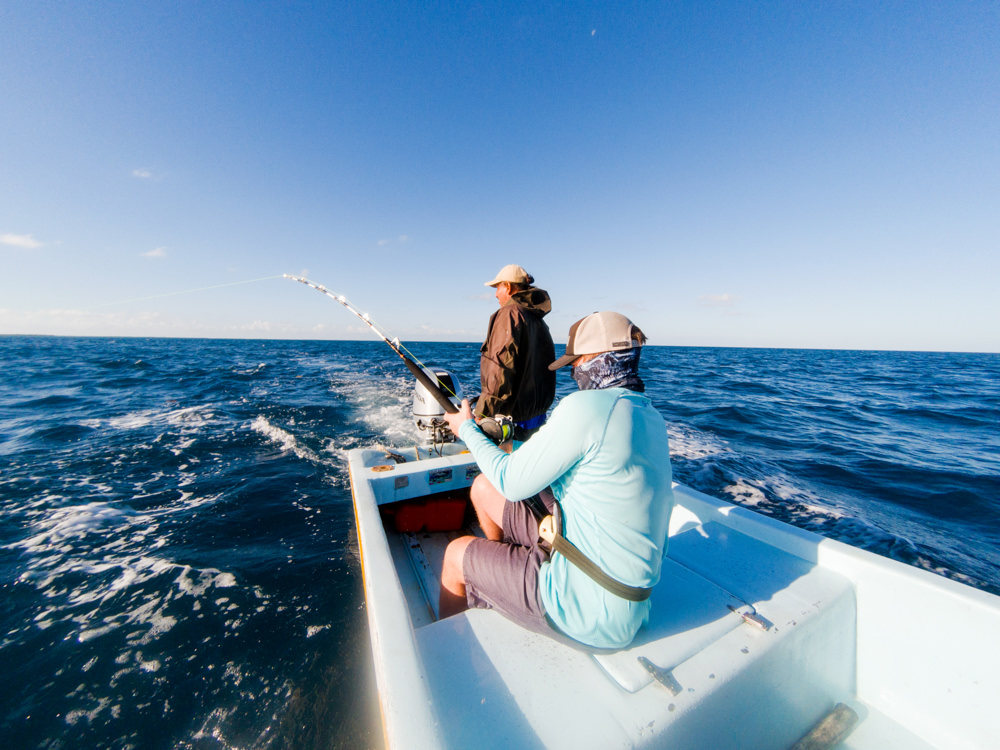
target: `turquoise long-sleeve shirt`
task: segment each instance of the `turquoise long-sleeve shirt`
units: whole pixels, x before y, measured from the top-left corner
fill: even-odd
[[[673,501],[672,478],[666,424],[645,395],[621,388],[579,391],[560,400],[544,427],[510,455],[493,445],[469,419],[458,430],[487,479],[510,501],[521,501],[550,486],[563,511],[563,535],[613,578],[634,587],[651,587],[658,581]],[[540,569],[540,595],[547,614],[561,631],[584,644],[602,648],[619,648],[628,645],[649,616],[650,602],[630,602],[607,591],[557,553]]]

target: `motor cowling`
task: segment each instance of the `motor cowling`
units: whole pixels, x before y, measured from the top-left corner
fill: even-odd
[[[455,440],[444,419],[444,410],[435,397],[424,385],[417,381],[414,386],[412,412],[413,419],[419,430],[427,432],[426,439],[430,442],[450,442]],[[430,378],[437,381],[456,407],[460,406],[463,396],[461,385],[456,377],[450,372],[442,368],[422,368]]]

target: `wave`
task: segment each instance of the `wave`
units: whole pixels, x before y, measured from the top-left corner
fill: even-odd
[[[703,410],[697,414],[697,418],[708,419],[719,422],[724,422],[728,424],[755,425],[760,423],[761,418],[755,410],[744,406],[725,405],[723,406],[714,406]]]
[[[158,409],[145,409],[116,416],[81,420],[80,424],[86,427],[96,428],[107,427],[116,430],[128,431],[141,429],[152,426],[180,426],[194,428],[199,428],[210,424],[214,418],[212,407],[207,405],[189,407]]]
[[[43,409],[58,408],[68,406],[74,406],[85,403],[87,401],[77,395],[80,389],[73,389],[72,392],[55,393],[50,395],[36,397],[22,401],[16,401],[8,405],[8,408],[17,409]]]
[[[113,359],[95,363],[95,366],[108,370],[148,370],[155,366],[142,358],[133,360],[129,359]]]
[[[235,367],[230,370],[230,376],[237,381],[251,381],[256,379],[261,375],[267,373],[269,367],[268,363],[258,363],[255,365],[246,365]]]
[[[34,587],[45,599],[45,608],[32,617],[33,626],[45,630],[60,622],[71,627],[79,643],[91,640],[126,625],[131,631],[130,640],[147,643],[168,631],[177,620],[164,609],[171,596],[143,597],[131,607],[121,606],[132,598],[128,592],[162,576],[175,575],[174,585],[178,595],[203,596],[209,587],[225,588],[235,585],[234,575],[217,570],[194,570],[189,566],[150,553],[165,542],[154,514],[140,513],[104,502],[91,502],[42,511],[38,503],[30,523],[31,533],[26,538],[3,545],[7,549],[19,549],[25,556],[25,563],[16,583]],[[113,600],[116,605],[110,610],[103,606]]]
[[[290,451],[300,458],[316,463],[322,462],[319,456],[307,447],[301,445],[296,437],[287,431],[271,424],[266,417],[259,414],[250,425],[250,429],[263,435],[272,442],[278,445],[281,451]]]
[[[81,424],[62,424],[38,428],[24,437],[36,438],[46,442],[57,443],[73,443],[86,439],[93,430],[93,428],[89,426]]]
[[[954,427],[972,427],[993,428],[1000,419],[1000,409],[977,406],[968,406],[962,407],[950,406],[946,409],[934,408],[927,406],[902,406],[884,410],[885,418],[918,424],[922,424],[931,429],[936,429]]]

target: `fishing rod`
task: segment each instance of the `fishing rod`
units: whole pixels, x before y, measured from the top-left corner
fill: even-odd
[[[446,413],[457,413],[458,409],[448,396],[450,389],[436,377],[432,379],[423,367],[416,362],[414,356],[400,344],[398,338],[391,339],[367,314],[360,311],[355,307],[342,295],[335,294],[322,285],[316,284],[305,278],[284,274],[283,277],[299,282],[320,292],[329,297],[343,306],[367,326],[402,359],[409,370],[419,383],[424,386]],[[452,392],[451,395],[458,396]]]

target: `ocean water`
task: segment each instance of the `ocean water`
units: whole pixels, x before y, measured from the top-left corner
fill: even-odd
[[[0,735],[13,748],[246,748],[379,747],[381,742],[345,453],[368,444],[407,445],[417,436],[409,417],[412,383],[400,361],[383,343],[0,337],[0,675]],[[757,511],[996,594],[1000,586],[1000,355],[648,347],[641,362],[648,393],[668,421],[676,480]],[[448,367],[473,392],[478,390],[478,344],[410,344],[423,362]],[[574,388],[568,375],[560,375],[560,396]]]

